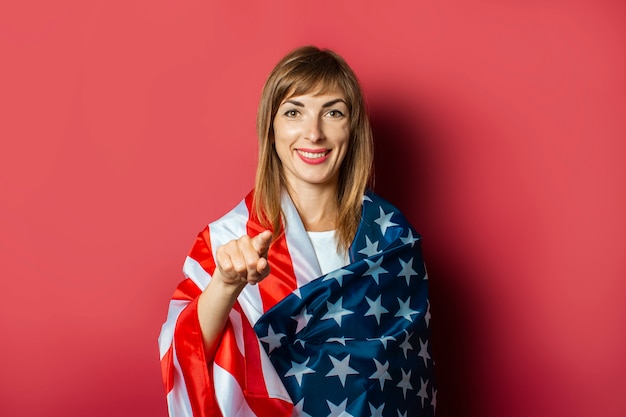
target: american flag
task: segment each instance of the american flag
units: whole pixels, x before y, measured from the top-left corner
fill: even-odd
[[[183,267],[186,278],[179,285],[170,303],[167,321],[163,325],[159,340],[161,363],[170,417],[324,416],[382,416],[386,417],[433,416],[436,404],[432,356],[429,343],[429,309],[426,271],[421,257],[420,238],[397,209],[373,193],[365,196],[361,224],[350,250],[351,264],[322,276],[311,244],[291,200],[284,193],[282,204],[286,232],[272,245],[268,257],[272,273],[257,286],[246,286],[232,311],[214,361],[206,363],[196,309],[197,297],[206,286],[215,268],[214,252],[217,247],[246,233],[253,236],[262,230],[251,211],[252,192],[233,210],[200,233]]]
[[[369,194],[364,201],[363,223],[350,249],[351,264],[328,274],[296,290],[259,319],[255,326],[256,332],[301,416],[433,416],[436,403],[436,391],[433,375],[433,362],[429,344],[429,311],[427,277],[420,251],[420,238],[396,209],[378,197]]]

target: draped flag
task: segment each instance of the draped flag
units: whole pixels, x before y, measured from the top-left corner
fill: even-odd
[[[398,211],[380,198],[370,195],[365,198],[362,224],[350,249],[351,264],[328,274],[298,289],[261,317],[254,328],[301,416],[433,416],[436,403],[432,357],[429,344],[429,309],[426,271],[422,260],[418,236]]]
[[[245,287],[233,308],[213,362],[207,363],[197,316],[197,298],[208,283],[215,268],[214,255],[217,247],[244,234],[255,235],[263,230],[250,211],[252,193],[233,210],[200,233],[183,269],[186,277],[175,292],[159,340],[163,378],[170,417],[327,416],[371,416],[390,417],[433,416],[436,405],[432,355],[429,344],[429,312],[427,276],[421,256],[420,238],[397,209],[372,193],[365,195],[361,224],[350,250],[351,264],[322,277],[314,251],[296,210],[286,192],[282,201],[285,229],[268,253],[271,274],[258,285]]]

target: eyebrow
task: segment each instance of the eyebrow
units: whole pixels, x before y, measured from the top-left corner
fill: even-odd
[[[340,98],[324,103],[321,108],[325,108],[330,107],[334,105],[339,102],[341,102],[347,105],[347,104],[344,99]],[[303,103],[296,100],[291,99],[287,99],[283,104],[289,103],[299,107],[306,107]]]

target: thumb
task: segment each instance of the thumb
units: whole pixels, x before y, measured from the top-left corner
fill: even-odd
[[[265,256],[270,246],[272,239],[272,233],[270,230],[266,230],[255,236],[252,240],[252,244],[255,249],[260,256]]]

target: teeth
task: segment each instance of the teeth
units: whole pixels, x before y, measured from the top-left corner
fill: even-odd
[[[327,152],[326,151],[322,152],[318,152],[312,153],[314,152],[309,152],[298,150],[299,153],[307,158],[314,159],[320,158],[325,156]]]

